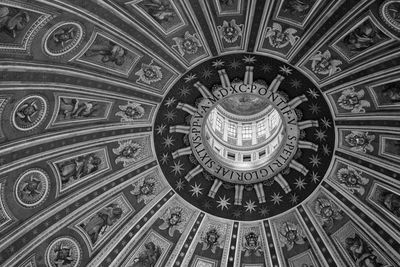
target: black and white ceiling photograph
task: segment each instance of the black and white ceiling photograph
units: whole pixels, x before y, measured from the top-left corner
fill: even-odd
[[[0,267],[400,267],[400,0],[18,0],[0,0]]]

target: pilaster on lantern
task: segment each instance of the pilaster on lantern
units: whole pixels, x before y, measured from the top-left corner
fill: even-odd
[[[288,104],[292,109],[296,108],[298,106],[302,103],[308,101],[307,97],[303,94],[303,95],[298,96],[292,99]]]
[[[225,69],[220,69],[222,70],[218,70],[218,73],[220,77],[222,87],[225,88],[229,88],[231,85],[230,81]]]
[[[292,160],[289,165],[289,167],[299,172],[303,175],[305,176],[310,171],[300,163],[295,160]]]
[[[202,169],[201,165],[197,165],[197,166],[186,174],[185,178],[188,182],[194,177],[203,171],[203,167]]]
[[[254,185],[254,189],[255,189],[258,200],[260,204],[265,203],[266,201],[264,188],[262,183],[259,183]]]
[[[171,133],[176,133],[189,134],[190,132],[190,126],[181,125],[177,125],[175,126],[170,126],[169,131]]]
[[[245,185],[241,185],[237,184],[235,186],[235,198],[234,205],[242,205],[243,194],[244,186]]]
[[[270,85],[269,90],[273,92],[273,93],[277,92],[279,87],[281,83],[285,78],[285,77],[279,74],[275,77],[275,78]]]
[[[298,147],[302,149],[309,149],[313,150],[317,152],[318,150],[318,145],[308,141],[300,140],[298,142]]]
[[[194,115],[197,111],[197,108],[194,107],[188,104],[179,102],[176,107],[178,109],[180,109],[190,114],[190,115]]]
[[[305,130],[303,129],[314,127],[319,127],[319,124],[317,120],[308,120],[304,121],[298,122],[298,126],[300,130]]]
[[[212,198],[215,198],[215,196],[222,184],[222,181],[218,179],[215,179],[213,184],[209,191],[209,192],[208,196]]]
[[[249,85],[251,86],[253,83],[253,74],[254,66],[246,66],[246,70],[244,78],[244,84]]]
[[[291,189],[288,183],[284,177],[280,173],[278,174],[274,177],[275,181],[279,184],[286,194],[292,191],[291,190]]]
[[[173,160],[174,159],[175,159],[182,156],[187,155],[189,155],[193,153],[191,147],[185,147],[187,148],[182,148],[177,150],[172,153]]]
[[[204,98],[213,98],[212,94],[211,93],[208,88],[204,86],[201,82],[197,81],[194,85],[199,91],[203,97]]]

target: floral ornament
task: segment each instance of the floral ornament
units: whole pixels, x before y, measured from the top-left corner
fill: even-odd
[[[184,222],[186,221],[185,215],[183,209],[179,207],[174,207],[172,208],[168,208],[160,218],[164,221],[159,227],[160,230],[164,230],[168,229],[169,237],[173,237],[176,230],[181,233],[184,231],[185,226]]]
[[[161,71],[161,67],[154,65],[153,64],[153,60],[148,64],[142,63],[141,68],[134,74],[140,77],[135,81],[138,82],[142,82],[149,85],[154,82],[158,82],[162,79],[163,75]]]
[[[336,220],[340,220],[344,217],[341,215],[341,211],[340,208],[335,205],[332,201],[324,198],[318,198],[315,202],[315,214],[318,220],[322,226],[328,228],[326,229],[330,229],[333,227],[335,219]]]
[[[353,168],[349,166],[347,168],[343,168],[339,169],[336,175],[336,177],[339,183],[346,187],[350,192],[354,194],[356,192],[362,196],[365,192],[364,186],[369,183],[369,179],[362,176],[362,172],[359,172]]]
[[[203,47],[199,39],[198,33],[194,33],[192,36],[188,31],[186,31],[183,38],[181,37],[175,37],[171,39],[176,43],[171,47],[177,49],[181,56],[183,56],[187,53],[188,54],[194,54],[198,52],[199,47]]]
[[[228,43],[234,43],[239,39],[237,38],[242,37],[243,33],[242,29],[243,29],[244,24],[237,25],[235,19],[233,19],[229,22],[228,22],[224,20],[222,26],[217,26],[221,38],[222,38]]]
[[[139,203],[143,201],[146,206],[157,194],[157,189],[158,181],[154,178],[150,176],[149,176],[144,179],[142,179],[138,181],[133,184],[134,189],[129,192],[133,195],[136,196],[138,204]]]
[[[293,35],[298,31],[292,28],[287,28],[284,32],[281,25],[277,23],[273,23],[273,27],[267,27],[266,30],[266,34],[265,38],[268,38],[269,40],[270,45],[275,48],[281,48],[285,47],[290,44],[292,47],[296,42],[296,41],[300,39],[300,38],[301,37]]]
[[[345,136],[345,140],[350,146],[352,151],[364,153],[368,152],[367,151],[371,152],[375,149],[374,148],[371,143],[375,138],[375,135],[369,135],[368,132],[356,131],[351,131],[351,133]]]
[[[203,244],[202,249],[203,251],[208,249],[210,248],[212,253],[214,253],[215,255],[217,247],[221,248],[222,250],[223,246],[223,239],[221,235],[216,228],[211,228],[211,229],[203,233],[201,237],[201,241]]]
[[[365,113],[365,111],[364,107],[370,107],[370,105],[369,101],[365,100],[360,100],[364,97],[365,93],[366,92],[362,89],[356,92],[354,88],[350,88],[352,89],[347,89],[343,90],[341,96],[339,97],[337,101],[340,107],[341,107],[346,110],[351,110],[352,113]]]
[[[120,112],[119,110],[115,115],[118,116],[122,117],[120,122],[131,122],[137,119],[139,119],[143,117],[145,113],[145,111],[141,104],[134,102],[130,101],[125,105],[119,105]]]
[[[309,59],[312,61],[311,67],[313,71],[318,74],[331,76],[332,75],[339,71],[341,71],[341,67],[337,67],[342,64],[342,60],[332,59],[331,53],[327,50],[323,53],[321,51],[317,51],[317,53]]]
[[[113,149],[113,153],[117,155],[115,162],[117,165],[120,161],[121,162],[123,163],[123,167],[125,167],[137,161],[141,156],[143,148],[142,145],[137,143],[132,140],[126,140],[124,141],[118,141],[119,147]]]
[[[244,236],[243,244],[244,252],[244,256],[247,257],[251,256],[253,254],[258,257],[260,257],[262,253],[262,251],[260,239],[258,235],[253,232],[250,232]]]
[[[295,243],[296,244],[305,244],[305,239],[306,237],[303,231],[300,226],[291,222],[284,222],[281,226],[279,230],[279,238],[281,242],[281,247],[286,246],[287,250],[289,251],[293,249]]]

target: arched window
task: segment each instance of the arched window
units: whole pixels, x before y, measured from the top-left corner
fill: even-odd
[[[229,122],[228,127],[228,136],[231,137],[236,138],[237,136],[237,125],[235,123]]]

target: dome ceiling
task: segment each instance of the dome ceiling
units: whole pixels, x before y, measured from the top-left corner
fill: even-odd
[[[239,266],[243,267],[296,266],[397,266],[400,261],[400,121],[400,49],[400,0],[331,1],[309,0],[246,1],[240,0],[62,0],[48,1],[0,0],[0,266],[64,266],[187,266],[194,267]],[[259,160],[267,153],[271,153],[270,160],[257,167],[237,170],[213,157],[203,130],[208,113],[218,103],[239,119],[260,112],[270,104],[279,112],[283,125],[283,139],[277,147],[255,152],[249,158]],[[250,147],[258,142],[253,134],[253,140],[239,140]]]

